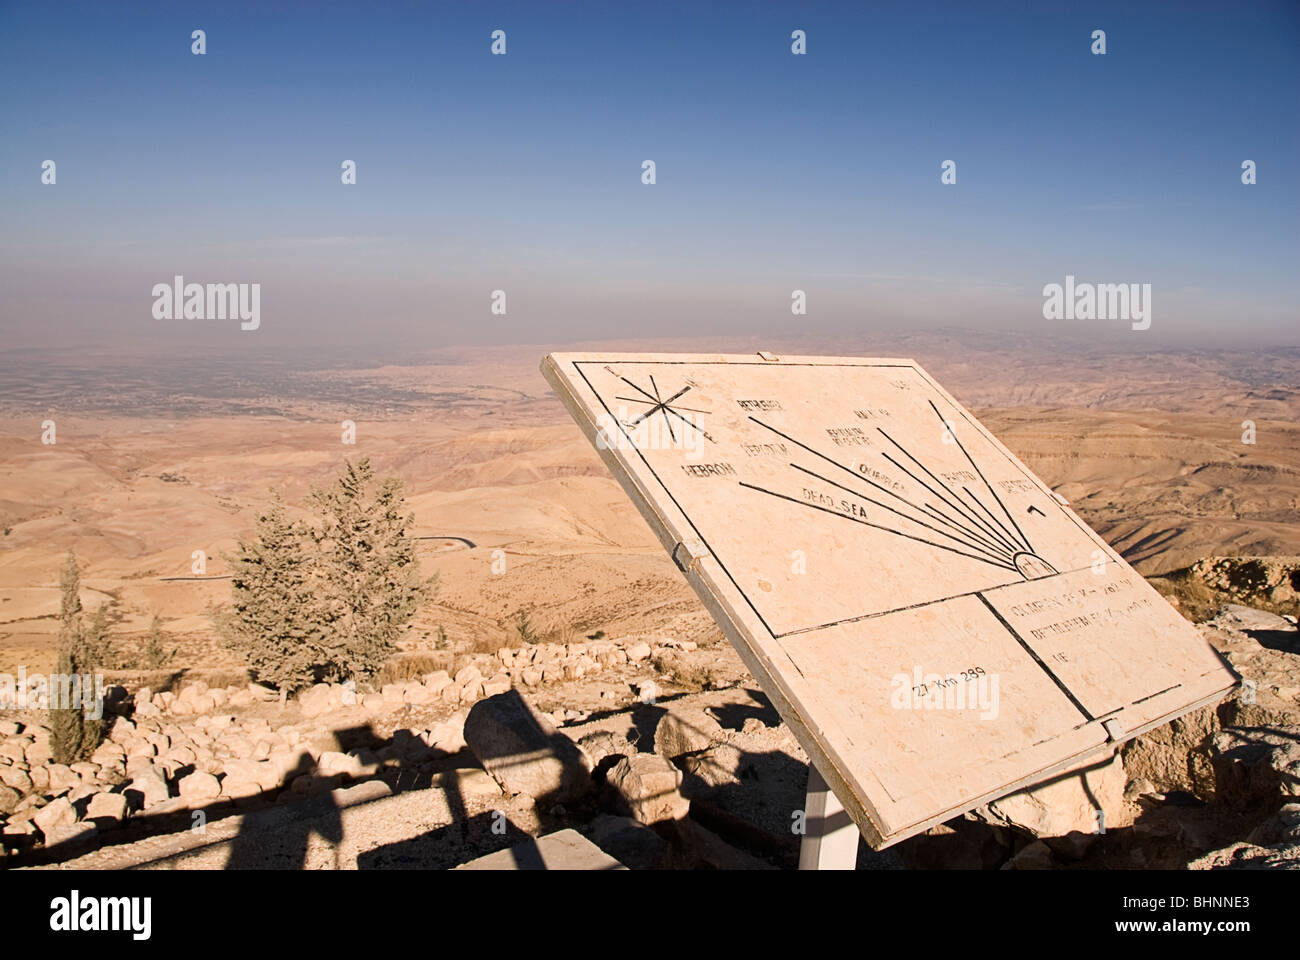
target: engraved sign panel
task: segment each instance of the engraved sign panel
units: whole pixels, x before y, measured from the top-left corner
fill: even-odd
[[[1061,500],[912,360],[754,355],[552,354],[543,361],[542,371],[684,573],[872,845],[882,847],[1114,747],[1114,743],[1222,696],[1236,679],[1202,637]]]

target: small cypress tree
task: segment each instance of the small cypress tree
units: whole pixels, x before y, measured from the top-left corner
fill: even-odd
[[[168,650],[164,642],[161,617],[156,611],[151,621],[150,625],[141,654],[141,661],[145,669],[154,670],[161,669],[177,652],[175,648]]]
[[[239,541],[235,555],[225,557],[232,570],[232,604],[218,618],[218,626],[228,645],[246,659],[259,680],[279,688],[282,696],[317,680],[324,662],[325,612],[319,596],[310,529],[302,522],[289,520],[277,495],[268,509],[258,516],[253,540]]]
[[[538,643],[540,639],[532,625],[529,611],[525,608],[520,608],[516,613],[516,631],[521,642],[530,645]]]
[[[62,703],[62,692],[72,688],[71,678],[79,675],[93,683],[93,674],[107,645],[106,638],[107,619],[101,607],[87,623],[79,596],[80,582],[79,568],[74,555],[70,551],[61,572],[60,630],[58,635],[56,673],[63,678],[61,682],[51,682],[50,697],[51,748],[56,762],[69,764],[88,758],[98,746],[102,735],[102,722],[87,713],[80,703]]]

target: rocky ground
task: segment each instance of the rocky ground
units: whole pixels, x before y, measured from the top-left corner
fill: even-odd
[[[156,692],[144,687],[111,690],[107,737],[88,762],[54,764],[44,715],[12,711],[0,716],[0,829],[8,867],[317,868],[450,867],[532,837],[571,827],[632,868],[793,868],[800,841],[792,829],[806,789],[807,758],[728,644],[651,635],[502,648],[495,656],[467,655],[452,667],[375,690],[320,684],[285,704],[256,684],[211,688],[199,681]],[[1300,868],[1300,636],[1293,618],[1239,604],[1220,604],[1199,628],[1244,680],[1233,697],[1152,731],[1083,769],[986,806],[882,852],[860,851],[859,868]]]

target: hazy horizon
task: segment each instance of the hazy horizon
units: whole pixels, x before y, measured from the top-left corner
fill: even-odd
[[[707,336],[893,336],[922,331],[1008,332],[1051,345],[1080,341],[1121,351],[1300,345],[1292,288],[1300,255],[1297,105],[1300,100],[1300,8],[1279,2],[1242,8],[1146,5],[918,10],[901,5],[733,8],[703,4],[652,8],[392,5],[86,5],[74,8],[15,3],[0,8],[0,76],[10,93],[1,146],[0,330],[7,346],[192,353],[206,349],[269,358],[307,351],[346,358],[463,346]],[[235,321],[154,319],[152,288],[180,274],[187,282],[261,284],[260,329],[244,333]],[[1082,282],[1152,284],[1152,326],[1137,332],[1125,320],[1043,320],[1044,284]],[[807,316],[791,316],[791,291],[806,291]],[[1106,30],[1107,54],[1089,53],[1092,30]],[[507,55],[491,55],[491,32],[506,30]],[[807,31],[807,54],[791,54],[792,30]],[[206,30],[206,54],[191,54],[191,30]],[[507,292],[506,315],[490,313],[492,291]],[[357,184],[340,183],[342,161],[356,161]],[[957,184],[940,184],[942,161],[956,162]],[[1255,161],[1259,182],[1242,185],[1240,164]],[[41,184],[42,162],[57,162],[57,183]],[[645,159],[656,161],[656,184],[640,182]]]

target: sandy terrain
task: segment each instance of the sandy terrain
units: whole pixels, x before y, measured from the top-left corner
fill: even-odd
[[[162,615],[180,664],[193,668],[238,665],[216,642],[209,611],[228,596],[228,580],[192,578],[193,553],[205,551],[207,578],[228,573],[222,554],[251,529],[255,513],[274,489],[293,506],[335,473],[345,457],[370,456],[379,472],[401,475],[417,522],[423,571],[441,578],[436,600],[422,611],[404,644],[411,650],[434,649],[443,630],[449,644],[484,649],[517,640],[521,610],[536,633],[561,640],[592,633],[661,632],[699,641],[715,629],[633,508],[536,373],[539,348],[445,353],[426,363],[326,369],[197,360],[190,367],[116,361],[79,365],[29,358],[5,362],[0,423],[0,671],[48,669],[52,662],[59,565],[69,549],[82,561],[85,606],[109,605],[124,668],[155,610]],[[913,355],[1145,574],[1165,573],[1209,554],[1300,554],[1300,358],[1183,354],[1113,357],[1048,355],[1022,344],[969,346],[932,338],[899,343],[803,342],[799,352]],[[619,349],[749,349],[733,343],[618,344]],[[340,422],[356,421],[356,446],[341,444]],[[57,444],[41,444],[41,420],[57,423]],[[1257,443],[1242,444],[1243,420],[1254,420]]]

